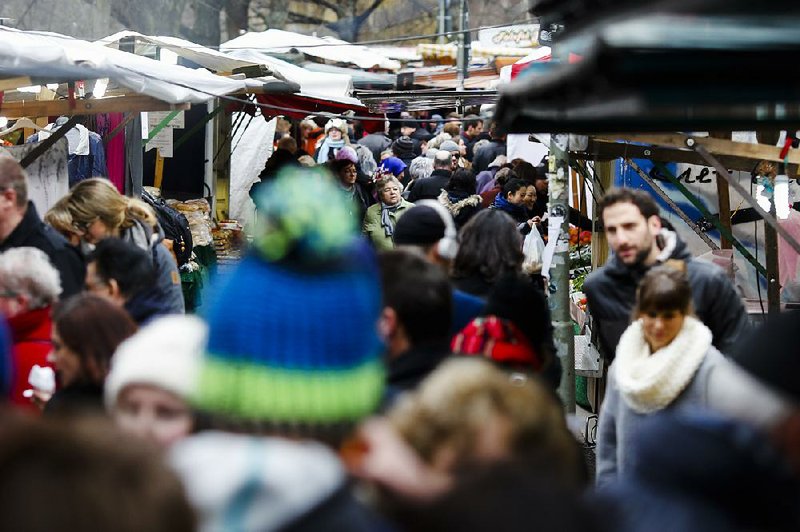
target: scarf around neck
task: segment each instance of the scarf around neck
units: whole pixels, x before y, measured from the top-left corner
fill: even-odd
[[[329,159],[329,153],[330,149],[337,149],[342,148],[345,144],[345,140],[341,139],[336,141],[326,138],[323,142],[319,151],[317,158],[317,163],[322,164],[327,163]]]
[[[391,206],[387,205],[381,201],[380,203],[381,207],[381,226],[385,232],[385,236],[389,238],[393,238],[394,226],[390,214],[396,212],[398,208],[402,203],[402,200],[395,205]]]
[[[621,396],[629,407],[639,413],[651,413],[665,408],[671,404],[686,387],[690,384],[712,344],[712,333],[701,321],[691,316],[686,316],[682,328],[670,344],[652,354],[648,344],[644,337],[642,319],[635,321],[626,330],[619,341],[614,362],[612,367]]]
[[[511,215],[515,219],[525,212],[523,211],[521,206],[510,203],[508,200],[502,197],[502,192],[496,196],[494,203],[495,208],[503,211]]]

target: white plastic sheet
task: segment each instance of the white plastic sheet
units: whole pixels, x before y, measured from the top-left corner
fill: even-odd
[[[246,82],[215,75],[203,69],[192,69],[176,65],[171,65],[97,44],[53,33],[22,31],[0,26],[0,77],[28,76],[37,81],[54,82],[108,78],[133,92],[146,95],[172,104],[205,102],[217,96],[221,96],[244,90]]]
[[[221,45],[221,49],[225,50],[246,49],[258,50],[268,53],[285,53],[295,49],[306,55],[320,58],[329,61],[340,63],[351,64],[359,68],[366,69],[377,68],[394,71],[399,70],[401,66],[400,62],[386,57],[363,46],[354,45],[341,40],[330,37],[320,38],[282,30],[271,29],[261,32],[249,32],[242,35]]]

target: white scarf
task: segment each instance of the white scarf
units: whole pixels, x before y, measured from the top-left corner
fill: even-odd
[[[624,332],[619,342],[613,367],[617,384],[622,397],[630,408],[639,413],[651,413],[669,406],[685,388],[689,385],[712,344],[712,333],[702,322],[692,316],[686,316],[681,330],[669,345],[651,354],[649,345],[644,337],[642,320],[635,321]]]

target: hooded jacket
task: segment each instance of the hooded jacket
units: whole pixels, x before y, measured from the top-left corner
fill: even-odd
[[[161,243],[164,234],[154,234],[139,220],[121,234],[121,238],[126,241],[131,242],[152,255],[156,278],[155,284],[143,292],[134,296],[140,299],[151,301],[148,305],[151,309],[146,316],[142,314],[137,323],[141,323],[157,314],[181,314],[185,312],[185,307],[180,276],[176,263],[169,251]]]
[[[450,192],[443,190],[438,198],[439,202],[446,207],[453,217],[457,228],[461,228],[469,219],[481,209],[481,197],[476,194],[470,194],[463,192],[452,191]]]
[[[686,262],[689,283],[692,290],[695,315],[712,331],[714,347],[723,353],[729,353],[736,342],[749,328],[747,313],[738,295],[722,269],[711,263],[693,259],[686,246],[674,232],[663,229],[660,236],[664,242],[657,264],[673,258]],[[583,288],[586,295],[590,312],[595,322],[595,329],[599,334],[600,346],[607,360],[613,360],[619,339],[631,321],[638,284],[649,268],[641,265],[627,266],[615,255],[608,260],[607,264],[591,273],[587,278]]]

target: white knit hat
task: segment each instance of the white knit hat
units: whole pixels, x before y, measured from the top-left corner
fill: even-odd
[[[188,398],[194,390],[198,374],[198,365],[207,340],[207,325],[200,319],[194,316],[178,315],[172,315],[159,318],[145,326],[118,347],[111,361],[111,369],[105,383],[105,405],[110,409],[114,407],[122,390],[130,384],[144,384],[164,389],[182,398]]]

